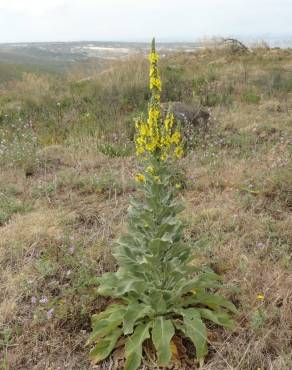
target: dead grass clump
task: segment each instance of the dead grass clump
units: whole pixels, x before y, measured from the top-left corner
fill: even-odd
[[[23,282],[31,277],[32,270],[32,266],[36,257],[40,255],[44,247],[49,247],[51,243],[59,239],[62,234],[62,227],[59,226],[64,216],[57,212],[48,210],[34,212],[26,215],[18,215],[7,225],[0,229],[0,264],[2,267],[1,286],[1,304],[0,308],[2,324],[13,317],[18,306],[17,302],[21,301]]]
[[[22,96],[24,95],[32,97],[37,100],[41,97],[48,95],[50,91],[51,86],[51,82],[48,76],[44,75],[37,75],[33,73],[26,73],[28,72],[22,74],[22,79],[11,82],[7,85],[8,90],[12,91],[18,96]]]

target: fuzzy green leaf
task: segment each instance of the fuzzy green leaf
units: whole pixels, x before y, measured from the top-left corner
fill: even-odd
[[[133,332],[134,327],[137,320],[146,316],[147,315],[153,314],[154,312],[151,308],[138,303],[134,303],[130,305],[129,305],[125,314],[123,322],[123,331],[125,335],[130,334]]]
[[[235,322],[231,319],[227,313],[221,312],[215,312],[208,309],[200,308],[198,310],[202,318],[209,320],[221,326],[223,326],[227,328],[232,330],[235,326]]]
[[[94,326],[101,320],[109,317],[113,312],[126,309],[125,308],[125,306],[117,304],[113,304],[109,306],[108,307],[105,311],[103,311],[98,314],[94,314],[91,319],[92,321],[92,326]]]
[[[117,280],[117,278],[115,274],[111,272],[106,272],[108,273],[104,273],[99,279],[100,284],[97,291],[99,295],[105,296],[109,296],[113,295],[115,286],[116,286]]]
[[[183,324],[176,324],[176,327],[183,332],[186,336],[190,338],[194,345],[195,345],[197,358],[200,359],[204,357],[207,353],[207,330],[205,325],[201,318],[200,313],[195,309],[191,308],[189,309],[185,309],[178,311],[183,317]]]
[[[199,292],[194,295],[194,299],[193,303],[203,304],[215,310],[221,307],[224,307],[236,314],[239,312],[237,310],[233,303],[227,300],[223,297],[219,295],[215,294],[210,294],[202,292]]]
[[[189,280],[185,279],[177,283],[177,290],[176,294],[182,295],[191,291],[194,289],[198,289],[213,288],[221,287],[221,283],[218,283],[219,278],[218,275],[209,273],[205,273],[201,275]],[[193,299],[196,300],[197,298],[196,294]]]
[[[95,346],[90,352],[90,356],[91,360],[95,363],[97,363],[103,360],[108,357],[114,348],[118,339],[122,334],[122,330],[118,328],[110,334],[105,337],[100,339]]]
[[[152,333],[152,337],[153,343],[157,351],[159,365],[163,366],[169,363],[172,355],[170,347],[170,342],[175,332],[173,325],[171,320],[167,320],[162,317],[158,317],[154,322]]]
[[[110,314],[111,315],[100,320],[93,326],[93,330],[92,333],[89,338],[88,342],[90,342],[94,341],[98,338],[104,337],[116,329],[122,322],[126,311],[125,307],[121,306],[122,307],[118,310],[117,310]]]
[[[162,254],[162,253],[166,248],[169,245],[168,242],[165,241],[161,239],[156,238],[158,239],[154,239],[149,242],[149,248],[153,254],[158,255],[158,256]]]
[[[144,341],[150,337],[149,330],[152,323],[144,323],[137,326],[134,332],[127,340],[125,348],[126,361],[125,363],[124,370],[136,370],[140,366],[142,357],[142,345]]]

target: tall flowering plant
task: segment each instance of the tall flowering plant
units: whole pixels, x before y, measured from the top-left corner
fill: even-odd
[[[174,129],[174,117],[171,111],[167,113],[166,117],[163,121],[162,119],[160,99],[161,87],[161,82],[157,66],[158,60],[158,56],[155,49],[155,42],[153,39],[151,52],[149,56],[150,64],[150,85],[151,97],[148,112],[148,119],[146,120],[140,119],[136,121],[137,136],[136,139],[136,152],[137,156],[147,156],[150,160],[154,158],[160,161],[165,161],[172,157],[180,158],[182,156],[183,152],[181,141],[181,135],[179,131]]]
[[[228,312],[236,312],[235,306],[213,291],[221,286],[219,277],[215,273],[194,266],[191,246],[184,242],[182,237],[184,224],[177,216],[182,210],[175,197],[176,188],[173,184],[170,164],[173,160],[182,156],[183,152],[180,132],[175,128],[173,115],[170,111],[163,120],[160,103],[161,83],[157,66],[158,58],[153,39],[150,57],[150,86],[151,94],[147,120],[139,119],[136,123],[137,132],[136,139],[136,153],[141,162],[142,172],[136,175],[143,200],[132,199],[129,214],[128,234],[121,237],[113,254],[117,261],[119,267],[117,271],[103,274],[99,279],[98,294],[113,298],[115,303],[110,304],[106,310],[92,317],[92,333],[88,341],[94,345],[89,355],[95,363],[101,361],[110,355],[121,336],[125,336],[125,370],[135,370],[141,365],[143,350],[143,342],[149,338],[156,350],[158,365],[165,366],[172,360],[171,341],[175,334],[187,337],[193,342],[198,360],[207,354],[207,335],[206,320],[228,328],[234,327]]]

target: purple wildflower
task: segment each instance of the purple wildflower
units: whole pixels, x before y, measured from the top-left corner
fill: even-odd
[[[44,304],[48,303],[48,298],[46,296],[42,296],[42,297],[39,302],[42,304]]]
[[[69,253],[72,254],[73,254],[75,250],[75,246],[71,245],[73,246],[69,247]]]
[[[35,305],[37,301],[36,297],[34,296],[32,296],[31,299],[31,304]]]
[[[265,247],[265,244],[261,242],[257,242],[256,245],[256,247],[260,249]]]
[[[47,311],[47,318],[50,319],[51,319],[53,315],[54,309],[53,308]]]

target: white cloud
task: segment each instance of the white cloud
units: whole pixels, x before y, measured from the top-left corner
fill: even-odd
[[[0,0],[0,10],[4,10],[13,13],[18,13],[30,15],[35,16],[40,16],[45,15],[48,11],[52,11],[65,4],[67,0],[9,0]]]
[[[148,40],[154,35],[161,40],[194,40],[201,37],[219,35],[292,34],[292,0],[287,0],[0,0],[0,19],[1,29],[7,32],[0,32],[0,42],[11,41],[76,40]]]

